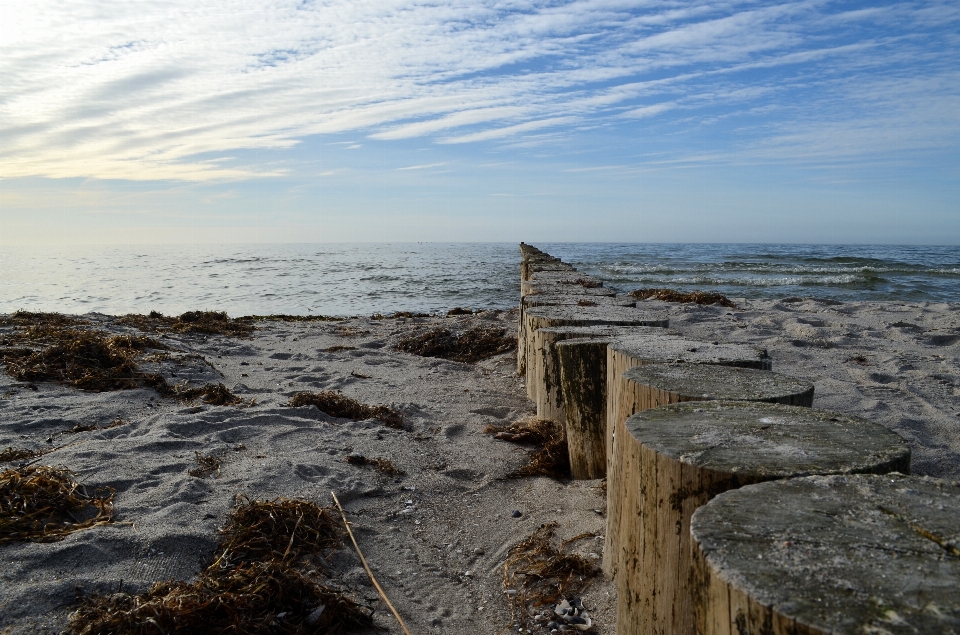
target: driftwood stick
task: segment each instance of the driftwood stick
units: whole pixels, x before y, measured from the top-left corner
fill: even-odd
[[[405,635],[411,635],[402,618],[387,596],[385,592],[375,578],[367,562],[360,549],[350,528],[343,509],[335,493],[331,491],[332,497],[341,515],[348,534],[368,576],[382,598],[385,602],[400,625]]]

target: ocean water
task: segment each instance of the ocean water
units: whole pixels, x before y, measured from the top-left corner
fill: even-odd
[[[402,244],[262,244],[77,247],[0,247],[0,314],[21,309],[73,313],[100,312],[112,314],[157,311],[171,315],[198,309],[224,310],[233,316],[256,314],[359,315],[405,310],[435,312],[459,306],[477,309],[513,307],[519,296],[519,250],[514,243],[410,243]],[[891,300],[960,302],[960,247],[880,246],[534,243],[622,292],[644,287],[715,290],[733,297],[809,296],[845,300]]]

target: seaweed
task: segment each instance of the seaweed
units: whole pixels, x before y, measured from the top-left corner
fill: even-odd
[[[21,461],[38,457],[43,455],[45,452],[21,448],[15,448],[9,445],[7,448],[0,452],[0,463],[7,463]]]
[[[357,347],[351,346],[346,346],[337,345],[326,348],[328,349],[322,349],[326,352],[336,352],[353,350],[357,350]]]
[[[361,403],[338,392],[332,391],[325,391],[320,393],[300,392],[293,395],[288,403],[290,407],[315,406],[323,412],[333,417],[350,419],[356,421],[374,418],[379,420],[389,427],[399,429],[404,429],[402,414],[384,405],[370,406]]]
[[[369,331],[358,327],[344,326],[339,326],[334,330],[339,336],[346,337],[352,337],[357,336],[364,335],[369,333]]]
[[[632,291],[627,294],[638,300],[654,299],[666,302],[687,303],[694,303],[702,305],[718,304],[725,307],[736,309],[740,308],[723,294],[699,291],[685,293],[670,289],[662,288],[645,288]]]
[[[77,424],[65,432],[71,433],[79,433],[91,431],[96,431],[115,428],[126,425],[130,422],[118,418],[108,424],[103,426],[99,426],[95,424]]]
[[[25,541],[40,542],[57,541],[72,532],[112,522],[114,489],[104,488],[91,492],[77,480],[74,474],[66,469],[49,466],[34,466],[15,469],[10,469],[0,473],[0,544]]]
[[[5,373],[21,381],[58,381],[80,389],[97,392],[128,389],[139,387],[141,374],[134,360],[130,341],[117,336],[109,338],[100,332],[69,329],[59,329],[55,332],[38,332],[31,328],[22,337],[51,343],[46,348],[13,357],[4,356]]]
[[[369,317],[372,320],[397,319],[404,318],[417,318],[430,317],[430,314],[417,312],[403,311],[398,311],[388,315],[384,315],[380,313],[375,313]]]
[[[584,299],[581,299],[577,301],[577,306],[586,306],[588,307],[597,306],[596,302]]]
[[[446,312],[447,317],[463,315],[472,315],[474,312],[469,308],[455,307]]]
[[[20,381],[56,381],[84,391],[101,392],[151,387],[163,396],[189,401],[201,398],[211,405],[230,405],[243,403],[242,399],[234,395],[222,384],[208,384],[193,389],[184,385],[171,386],[161,374],[143,372],[136,361],[150,350],[168,351],[173,349],[164,343],[150,337],[125,334],[111,335],[101,331],[74,328],[78,321],[58,314],[26,314],[17,311],[9,320],[15,319],[17,330],[11,339],[18,343],[27,343],[37,348],[5,348],[0,351],[0,361],[4,366],[4,372]],[[149,316],[134,317],[155,320],[168,319],[153,311]]]
[[[350,454],[345,457],[345,462],[352,465],[359,466],[371,466],[379,472],[390,475],[404,475],[405,472],[396,467],[391,461],[385,458],[369,458],[359,454]]]
[[[339,523],[331,510],[303,500],[252,501],[240,496],[227,526],[222,532],[216,559],[191,583],[170,581],[156,583],[148,592],[141,594],[116,593],[81,598],[79,607],[70,617],[69,632],[75,635],[131,635],[151,632],[226,635],[248,635],[263,633],[337,633],[373,626],[372,610],[363,608],[343,590],[332,585],[327,576],[325,553],[343,545]]]
[[[496,439],[533,445],[535,449],[528,451],[528,463],[520,468],[507,474],[507,478],[520,478],[534,476],[545,476],[557,479],[567,479],[571,476],[567,444],[564,427],[553,420],[529,417],[517,420],[508,426],[488,426],[484,429],[485,433],[494,435]]]
[[[0,316],[0,327],[5,326],[25,327],[41,325],[50,328],[71,328],[83,325],[90,324],[87,320],[73,316],[50,312],[31,312],[19,310],[8,316]]]
[[[183,385],[170,386],[160,377],[162,384],[157,383],[157,389],[162,395],[176,398],[185,401],[194,401],[201,398],[207,404],[220,406],[227,405],[238,405],[244,403],[243,399],[235,395],[221,383],[213,384],[206,384],[202,386],[193,388]]]
[[[218,456],[211,454],[205,455],[195,450],[195,459],[197,463],[197,467],[188,471],[188,475],[199,478],[203,478],[210,474],[215,473],[219,478],[220,472],[221,460]]]
[[[176,317],[166,316],[156,311],[151,311],[148,315],[136,314],[127,314],[116,319],[117,324],[137,328],[142,331],[183,333],[184,334],[216,334],[248,339],[254,330],[250,320],[230,319],[226,312],[208,311],[188,311]]]
[[[236,321],[251,322],[277,321],[282,322],[315,322],[342,321],[346,318],[333,316],[317,315],[301,315],[279,314],[273,314],[269,315],[248,315],[235,318]]]
[[[395,348],[397,350],[425,357],[441,358],[466,363],[472,363],[516,349],[516,337],[508,337],[504,329],[488,327],[476,327],[458,333],[443,327],[400,339]]]
[[[511,547],[503,566],[503,584],[511,604],[512,624],[529,629],[529,608],[551,604],[564,596],[578,595],[589,586],[601,571],[584,557],[569,552],[568,548],[572,543],[596,535],[591,533],[580,534],[555,546],[555,533],[559,524],[552,522],[543,524],[526,539]]]

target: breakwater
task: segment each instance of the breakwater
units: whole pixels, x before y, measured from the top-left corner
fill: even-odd
[[[617,634],[845,633],[886,632],[955,633],[960,622],[960,542],[960,487],[957,483],[909,476],[910,448],[903,438],[866,419],[813,408],[815,385],[783,374],[763,348],[694,339],[669,329],[669,308],[661,302],[637,302],[606,289],[604,282],[530,245],[521,244],[521,316],[518,331],[518,372],[526,377],[528,394],[539,412],[564,424],[574,477],[607,479],[607,524],[603,562],[618,591]],[[908,580],[926,580],[921,598]],[[804,508],[812,520],[797,522],[795,509]],[[725,530],[737,524],[740,533]]]

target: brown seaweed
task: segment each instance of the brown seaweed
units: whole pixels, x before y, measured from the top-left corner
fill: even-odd
[[[333,417],[350,419],[356,421],[374,418],[379,420],[389,427],[399,429],[404,427],[402,413],[383,405],[371,406],[361,403],[338,392],[332,391],[325,391],[320,393],[300,392],[293,395],[289,402],[290,407],[315,406],[323,412]]]
[[[117,324],[137,328],[142,331],[157,332],[168,332],[188,334],[201,334],[222,335],[240,338],[247,338],[253,333],[254,327],[249,320],[231,319],[226,312],[210,311],[189,311],[175,317],[165,315],[156,311],[151,311],[148,315],[136,314],[127,314],[116,319]]]
[[[16,448],[9,446],[0,452],[0,463],[8,463],[27,460],[42,456],[45,452],[21,448]]]
[[[723,294],[699,291],[685,293],[670,289],[662,288],[645,288],[632,291],[627,294],[638,300],[653,299],[666,302],[685,303],[694,303],[702,305],[718,304],[725,307],[736,309],[740,308]]]
[[[586,558],[568,551],[570,544],[585,538],[594,537],[592,533],[581,534],[556,546],[555,533],[559,524],[552,522],[542,525],[526,539],[511,547],[503,566],[503,583],[505,591],[514,591],[507,594],[511,604],[512,623],[523,629],[530,629],[529,608],[554,604],[560,597],[577,595],[587,588],[601,571]]]
[[[301,315],[279,314],[272,314],[270,315],[248,315],[235,318],[236,321],[251,322],[267,322],[271,321],[286,322],[315,322],[342,321],[346,318],[341,317],[321,315]]]
[[[0,544],[25,541],[46,542],[58,540],[72,532],[110,523],[113,516],[113,489],[103,488],[92,492],[79,482],[74,474],[66,469],[49,466],[32,466],[15,469],[10,469],[0,473]]]
[[[218,477],[220,474],[221,459],[217,456],[212,454],[205,455],[195,450],[195,459],[198,467],[189,470],[188,475],[199,478],[203,478],[215,472]]]
[[[404,471],[398,468],[388,459],[379,457],[371,458],[366,457],[360,454],[350,454],[345,457],[345,462],[352,465],[359,466],[370,466],[382,473],[390,475],[405,475]]]
[[[466,363],[474,363],[493,356],[513,350],[516,346],[516,339],[506,335],[505,329],[486,327],[476,327],[459,333],[443,327],[400,339],[396,346],[397,350],[425,357],[441,358]]]
[[[303,500],[252,501],[241,497],[221,538],[215,559],[193,582],[159,582],[144,594],[118,593],[81,598],[79,609],[70,615],[69,632],[75,635],[138,635],[150,632],[223,635],[339,633],[372,626],[372,611],[362,607],[347,593],[327,578],[324,554],[343,545],[339,521],[332,511]]]
[[[508,426],[488,426],[483,432],[494,435],[496,439],[533,445],[534,449],[528,451],[529,463],[507,474],[507,478],[520,478],[534,476],[546,476],[557,479],[568,479],[571,475],[565,430],[562,425],[552,420],[533,417],[528,417],[517,420]]]

